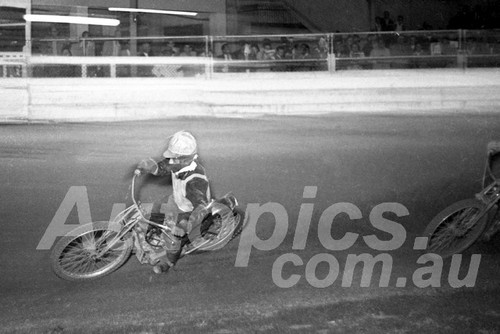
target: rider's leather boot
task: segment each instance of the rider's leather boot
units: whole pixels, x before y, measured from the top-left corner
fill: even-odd
[[[157,274],[166,273],[169,269],[173,267],[179,259],[181,257],[182,249],[189,240],[186,235],[177,239],[176,245],[168,250],[166,256],[163,257],[158,264],[153,267],[153,271]]]
[[[173,265],[171,262],[163,260],[163,261],[157,264],[153,267],[153,272],[156,274],[160,274],[168,272],[168,271]]]

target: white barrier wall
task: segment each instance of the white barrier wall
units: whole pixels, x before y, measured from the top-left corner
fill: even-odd
[[[4,119],[17,118],[24,119],[28,117],[28,108],[29,102],[27,82],[24,80],[20,80],[0,79],[0,120]]]
[[[120,78],[116,79],[102,78],[84,79],[80,78],[64,79],[0,79],[0,95],[3,102],[0,106],[0,120],[5,121],[25,120],[30,121],[44,120],[89,121],[99,120],[106,121],[163,118],[185,116],[215,116],[269,114],[311,114],[341,112],[449,112],[482,110],[491,111],[500,110],[500,71],[496,69],[472,70],[355,71],[337,72],[331,75],[327,73],[278,73],[248,74],[242,73],[217,76],[211,79],[199,78]]]

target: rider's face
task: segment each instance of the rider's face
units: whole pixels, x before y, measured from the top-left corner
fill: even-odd
[[[168,163],[171,167],[171,169],[173,172],[177,172],[190,164],[192,160],[187,159],[175,158],[170,158],[169,160],[168,158]]]

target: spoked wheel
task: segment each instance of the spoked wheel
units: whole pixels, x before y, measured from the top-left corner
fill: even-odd
[[[440,212],[429,224],[424,232],[428,239],[427,252],[437,254],[444,258],[448,257],[454,254],[462,252],[472,245],[482,234],[487,224],[488,219],[488,215],[485,211],[486,205],[481,201],[474,199],[470,199],[457,202]]]
[[[51,254],[51,260],[52,268],[56,275],[64,279],[74,281],[96,279],[112,272],[122,265],[128,258],[132,249],[132,240],[115,240],[120,230],[119,226],[114,228],[109,222],[94,222],[82,226],[60,240],[54,248]],[[115,244],[106,252],[102,252],[113,243]]]

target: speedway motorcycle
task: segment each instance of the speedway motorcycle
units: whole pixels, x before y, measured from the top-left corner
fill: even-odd
[[[135,197],[135,186],[141,172],[136,170],[132,179],[131,189],[133,204],[120,213],[111,221],[92,222],[81,226],[69,232],[57,242],[52,251],[50,256],[52,268],[55,274],[61,278],[73,281],[80,281],[96,279],[111,273],[120,267],[129,259],[133,252],[141,264],[155,265],[178,240],[172,233],[175,222],[156,223],[146,218],[146,210]],[[204,251],[214,251],[222,248],[241,233],[245,223],[244,215],[238,207],[238,200],[230,193],[220,198],[212,201],[205,206],[198,208],[191,214],[192,224],[200,224],[201,235],[189,241],[183,249],[181,256]]]
[[[498,204],[500,200],[500,175],[498,165],[493,168],[493,161],[499,164],[500,142],[490,142],[487,147],[487,159],[482,183],[483,189],[472,198],[457,202],[444,209],[433,218],[426,228],[424,236],[428,237],[427,251],[445,258],[457,253],[463,252],[479,239],[489,240],[494,233],[498,230],[500,226],[498,212]]]

